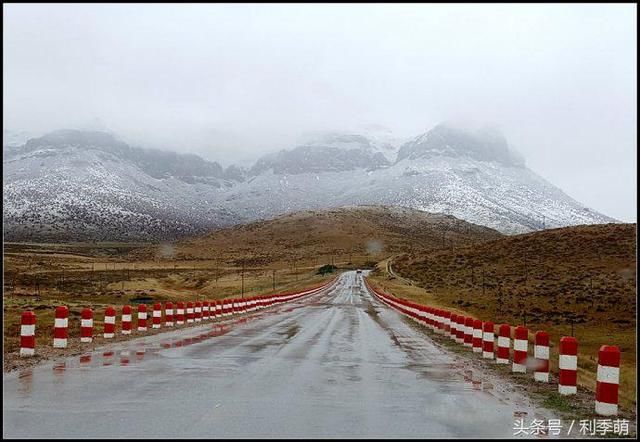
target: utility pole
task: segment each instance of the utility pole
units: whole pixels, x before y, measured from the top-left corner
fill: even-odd
[[[273,291],[275,291],[276,284],[275,279],[275,275],[276,271],[274,268],[272,271],[272,279]]]

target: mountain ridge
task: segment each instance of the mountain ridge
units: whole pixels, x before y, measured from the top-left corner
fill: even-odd
[[[439,124],[431,130],[397,147],[397,156],[392,162],[384,153],[394,150],[362,135],[338,133],[315,137],[294,148],[262,157],[248,170],[231,165],[226,168],[195,155],[133,147],[104,132],[61,130],[28,141],[20,147],[5,146],[4,203],[5,235],[11,240],[60,240],[83,239],[160,241],[198,234],[217,228],[292,212],[353,205],[403,206],[435,213],[445,213],[507,233],[521,233],[547,227],[610,222],[615,220],[585,207],[527,168],[502,135],[490,130],[470,132]]]

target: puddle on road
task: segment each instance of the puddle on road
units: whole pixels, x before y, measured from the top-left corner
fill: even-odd
[[[221,324],[211,324],[211,328],[191,336],[162,339],[158,342],[131,342],[115,343],[113,348],[97,350],[74,357],[68,357],[36,368],[36,372],[43,369],[50,365],[54,383],[59,384],[63,382],[65,374],[70,370],[76,369],[108,369],[116,367],[129,367],[153,357],[158,357],[158,352],[172,348],[183,347],[204,342],[210,339],[225,335],[231,331],[235,325],[245,324],[262,316],[258,314],[247,318],[240,318]],[[29,397],[32,393],[34,374],[34,368],[30,367],[17,372],[18,380],[20,384],[19,391],[22,397]]]

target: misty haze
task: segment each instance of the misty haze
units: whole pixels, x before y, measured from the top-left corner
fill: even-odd
[[[386,437],[510,437],[520,420],[550,423],[563,418],[562,437],[587,437],[567,422],[598,416],[621,419],[608,436],[636,435],[636,342],[637,6],[627,4],[16,4],[3,4],[3,96],[4,435],[10,437]]]

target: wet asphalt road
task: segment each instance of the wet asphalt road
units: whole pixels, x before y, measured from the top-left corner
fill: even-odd
[[[332,289],[237,320],[213,323],[116,344],[81,357],[62,359],[19,372],[4,374],[4,437],[372,437],[512,437],[515,417],[526,413],[527,419],[550,417],[546,410],[534,409],[529,401],[490,375],[474,369],[468,359],[448,353],[430,340],[428,333],[373,298],[365,289],[360,275],[350,272],[343,274]]]

